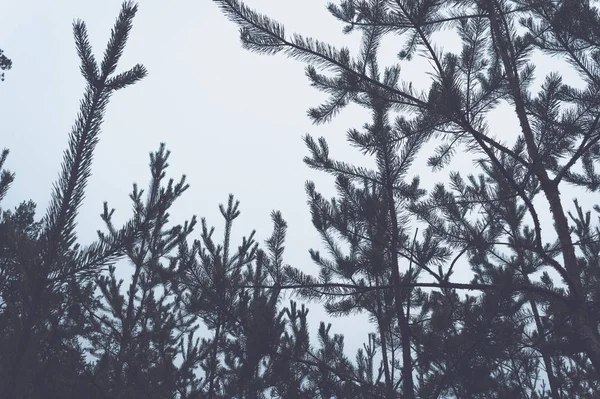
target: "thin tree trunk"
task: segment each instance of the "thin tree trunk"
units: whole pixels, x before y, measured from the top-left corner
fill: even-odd
[[[588,357],[592,363],[598,375],[600,375],[600,339],[597,330],[586,311],[584,293],[582,292],[581,277],[566,215],[560,199],[560,194],[557,183],[550,178],[541,160],[535,138],[529,122],[517,71],[516,62],[510,39],[505,37],[501,26],[504,22],[497,12],[496,7],[500,7],[495,0],[490,0],[487,5],[490,16],[490,25],[506,74],[515,105],[515,109],[526,145],[527,151],[532,164],[532,171],[539,180],[543,192],[549,204],[561,249],[568,284],[572,310],[572,319],[576,334],[580,339]]]
[[[145,239],[141,245],[140,254],[136,261],[135,267],[136,267],[129,290],[128,301],[125,317],[122,323],[122,334],[115,372],[115,390],[113,393],[118,399],[124,399],[127,393],[126,382],[123,377],[123,370],[125,363],[125,358],[129,352],[132,339],[132,332],[134,320],[134,304],[136,291],[135,290],[142,270],[143,262],[145,255]]]
[[[555,227],[562,250],[564,264],[570,279],[569,284],[569,291],[573,304],[573,315],[572,319],[577,335],[581,340],[588,356],[594,367],[600,377],[600,338],[596,329],[586,310],[585,298],[581,282],[581,276],[566,216],[560,200],[559,188],[552,184],[544,169],[543,172],[542,188],[550,205],[551,212],[555,223]]]
[[[215,392],[215,388],[214,384],[217,365],[218,345],[220,340],[221,328],[221,318],[219,314],[215,331],[215,335],[213,348],[211,356],[211,366],[209,380],[209,386],[208,399],[213,399]]]
[[[390,344],[391,348],[391,359],[390,366],[391,364],[390,377],[390,382],[394,390],[395,390],[395,383],[394,379],[395,375],[395,357],[396,349],[394,346],[394,336],[392,332],[393,331],[389,331]]]
[[[539,350],[542,356],[548,379],[551,391],[552,399],[561,399],[557,383],[552,364],[551,358],[548,353],[546,345],[545,329],[542,323],[537,306],[534,300],[530,300],[530,305],[532,309],[537,330],[540,335],[540,346]]]
[[[394,305],[398,320],[401,339],[403,365],[402,366],[403,399],[415,399],[415,394],[414,389],[412,360],[409,319],[404,312],[403,305],[404,296],[401,290],[401,286],[398,255],[398,241],[399,237],[398,220],[395,206],[391,159],[389,158],[388,148],[380,149],[384,163],[384,193],[391,224],[391,242],[390,249],[392,261],[392,281],[394,296]],[[391,144],[387,140],[383,140],[382,146],[388,146]]]
[[[399,264],[398,257],[398,244],[397,246],[398,234],[397,217],[393,199],[393,195],[390,189],[388,195],[390,218],[391,216],[392,229],[391,252],[393,264],[392,265],[392,280],[394,288],[394,300],[395,308],[399,322],[399,327],[401,336],[402,354],[403,363],[402,367],[403,389],[404,399],[415,399],[413,378],[412,371],[412,357],[410,343],[410,330],[409,321],[406,316],[402,305],[403,301],[403,297],[400,286]]]
[[[390,374],[387,346],[385,330],[385,327],[382,321],[383,314],[382,313],[381,298],[378,292],[377,297],[377,309],[378,313],[377,318],[379,333],[381,342],[381,346],[384,369],[384,373],[387,393],[389,399],[393,399],[395,395]]]

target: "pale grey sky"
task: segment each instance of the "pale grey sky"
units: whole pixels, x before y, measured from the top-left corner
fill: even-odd
[[[286,255],[287,262],[310,273],[317,272],[308,255],[308,248],[320,248],[320,239],[311,223],[303,183],[310,178],[327,197],[333,194],[332,179],[305,166],[301,160],[307,153],[301,138],[306,133],[327,137],[333,157],[368,165],[372,164],[345,143],[345,132],[352,127],[360,127],[369,120],[368,112],[353,106],[325,126],[313,126],[306,115],[307,109],[320,103],[325,97],[310,86],[303,72],[304,64],[281,55],[272,57],[253,54],[241,48],[237,27],[223,16],[216,4],[208,0],[179,0],[175,1],[141,0],[128,45],[120,63],[120,71],[142,62],[150,75],[138,84],[115,93],[108,107],[87,190],[87,196],[78,218],[81,242],[89,244],[102,224],[99,215],[105,200],[116,209],[116,221],[125,221],[130,215],[129,195],[133,181],[145,186],[149,179],[148,156],[163,140],[172,152],[170,176],[177,178],[185,172],[191,187],[174,207],[171,221],[182,222],[193,214],[204,216],[220,231],[222,223],[218,208],[232,192],[241,202],[241,213],[234,236],[240,237],[255,229],[261,242],[271,233],[270,211],[279,209],[289,224]],[[6,81],[0,84],[1,146],[12,150],[6,165],[18,175],[3,205],[4,209],[12,207],[24,200],[33,199],[38,205],[38,216],[42,216],[49,199],[52,183],[56,180],[71,126],[76,116],[84,87],[72,36],[72,22],[79,17],[86,22],[95,55],[101,57],[122,0],[88,1],[64,0],[59,2],[2,0],[0,4],[0,46],[13,61],[13,69],[6,74]],[[248,0],[247,4],[284,23],[288,33],[297,32],[322,39],[336,45],[347,45],[356,52],[359,36],[343,36],[339,24],[330,16],[322,0]],[[372,329],[365,317],[333,320],[333,332],[344,332],[351,357]],[[515,116],[505,107],[490,116],[491,131],[500,136],[517,128]],[[418,60],[407,65],[402,74],[417,87],[427,87],[428,61]],[[401,46],[391,36],[382,45],[382,61],[392,63]],[[443,178],[422,168],[424,161],[418,169],[427,188]],[[310,304],[312,332],[325,317],[316,304]],[[538,65],[538,76],[559,68],[557,64],[544,61]],[[451,166],[468,172],[470,158],[460,156]],[[439,43],[456,51],[457,39],[446,34]]]

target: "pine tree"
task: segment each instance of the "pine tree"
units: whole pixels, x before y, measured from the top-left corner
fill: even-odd
[[[214,227],[209,229],[205,218],[201,220],[202,227],[201,240],[195,240],[191,247],[183,246],[181,264],[174,276],[172,283],[188,312],[197,315],[213,335],[212,339],[202,338],[201,350],[206,353],[200,365],[204,373],[200,389],[209,398],[223,398],[227,375],[232,372],[224,366],[221,358],[226,347],[231,346],[231,334],[236,332],[235,308],[238,303],[239,288],[244,278],[244,273],[248,267],[257,257],[257,245],[254,240],[254,230],[242,243],[236,252],[232,249],[231,234],[234,221],[239,215],[239,202],[234,202],[234,197],[230,195],[227,207],[220,205],[220,210],[225,222],[225,231],[222,245],[213,240]],[[233,359],[229,358],[228,362],[231,367]]]
[[[83,376],[83,356],[78,339],[81,333],[80,325],[82,309],[93,290],[92,280],[103,267],[122,256],[126,245],[135,240],[140,226],[132,222],[120,229],[115,229],[97,242],[83,249],[77,242],[75,230],[77,211],[83,200],[85,187],[89,177],[94,148],[97,142],[105,109],[112,92],[137,82],[147,73],[141,64],[126,72],[112,76],[125,45],[137,7],[132,3],[124,3],[108,44],[102,63],[98,66],[91,51],[84,22],[74,22],[74,33],[77,50],[82,63],[81,70],[87,82],[87,86],[79,114],[69,138],[69,146],[65,152],[60,176],[54,187],[50,205],[44,218],[39,224],[33,222],[34,205],[25,203],[13,213],[4,213],[2,223],[5,237],[11,234],[2,250],[2,307],[1,312],[0,385],[3,397],[11,398],[34,397],[55,394],[59,397],[80,397],[82,392],[77,390],[77,379]],[[0,195],[4,195],[14,175],[5,171],[0,178]],[[53,391],[47,384],[62,385],[62,394]],[[4,151],[1,160],[3,164],[9,152]]]
[[[352,129],[348,134],[349,141],[364,153],[375,155],[377,170],[373,171],[355,167],[349,164],[331,159],[325,139],[321,138],[318,145],[309,135],[305,139],[312,156],[304,161],[311,167],[331,173],[336,177],[339,198],[326,201],[315,190],[314,183],[308,182],[307,188],[314,224],[322,236],[334,261],[324,260],[317,251],[311,251],[312,258],[321,268],[320,282],[313,281],[300,273],[293,273],[297,283],[326,284],[334,280],[361,287],[360,292],[338,301],[339,290],[335,289],[326,308],[330,314],[345,315],[358,310],[366,311],[377,323],[378,339],[382,352],[385,383],[388,397],[394,397],[395,385],[399,378],[403,380],[404,394],[408,397],[414,392],[410,325],[411,297],[421,292],[409,290],[389,290],[387,287],[415,281],[420,270],[429,270],[432,265],[445,259],[448,253],[433,237],[429,230],[425,232],[425,240],[417,242],[406,234],[409,221],[401,207],[415,201],[423,194],[417,178],[407,182],[403,180],[423,140],[417,136],[403,143],[395,142],[387,118],[389,109],[387,104],[372,96],[363,103],[373,110],[373,123],[365,126],[365,133]],[[333,236],[334,231],[350,244],[349,255],[344,255]],[[399,269],[400,258],[420,266],[402,273]],[[401,376],[396,375],[394,358],[402,358]],[[391,331],[394,325],[399,326],[400,339],[395,341]],[[377,74],[377,65],[373,62],[370,73]],[[309,298],[314,295],[309,291],[305,293]],[[314,291],[321,296],[323,291]],[[398,341],[400,350],[396,351]]]
[[[235,322],[229,330],[232,338],[224,349],[227,381],[225,391],[228,397],[263,398],[270,385],[270,374],[273,370],[273,362],[272,355],[276,356],[285,328],[284,310],[279,309],[280,291],[255,288],[251,290],[240,290],[236,305],[230,312]],[[259,249],[256,253],[255,265],[249,265],[244,274],[243,283],[257,287],[264,284],[281,285],[284,246],[287,224],[278,211],[271,214],[274,227],[271,237],[266,241],[268,252]]]
[[[312,84],[332,97],[308,114],[317,123],[327,122],[348,103],[355,103],[371,111],[371,122],[346,134],[350,144],[376,161],[373,170],[334,159],[324,138],[305,137],[308,166],[335,176],[336,196],[327,200],[310,181],[306,186],[312,222],[325,243],[327,255],[309,251],[320,272],[312,277],[283,262],[287,225],[280,212],[272,212],[273,232],[263,246],[256,242],[254,231],[233,248],[233,226],[241,211],[232,194],[220,210],[224,220],[224,237],[219,241],[203,218],[199,239],[191,241],[197,218],[172,227],[168,211],[187,188],[184,178],[165,181],[170,153],[163,144],[149,156],[151,177],[147,193],[133,185],[133,217],[119,229],[106,202],[101,217],[107,227],[89,247],[80,246],[76,232],[77,210],[82,203],[105,110],[112,92],[137,82],[147,74],[142,65],[113,76],[138,7],[124,2],[100,66],[95,62],[83,22],[74,23],[75,39],[87,87],[46,215],[38,222],[33,201],[0,212],[0,393],[6,398],[269,398],[595,398],[600,388],[599,224],[579,201],[563,203],[559,189],[576,186],[594,192],[600,187],[595,167],[600,151],[597,62],[600,15],[587,1],[425,0],[349,0],[327,6],[332,15],[345,24],[344,32],[361,31],[363,38],[359,55],[298,35],[286,37],[283,26],[233,0],[215,0],[241,28],[242,43],[250,50],[272,54],[280,51],[310,63],[306,72]],[[342,317],[358,311],[369,315],[373,329],[353,359],[346,353],[343,334],[331,334],[331,324],[320,323],[317,335],[310,340],[306,306],[292,299],[284,306],[286,289],[324,305],[329,314]],[[400,66],[378,67],[378,44],[390,33],[408,38],[398,56],[404,62],[424,53],[434,66],[430,88],[421,93],[402,80]],[[450,171],[447,181],[426,192],[409,169],[424,155],[434,170],[446,170],[454,154],[461,150],[477,157],[473,171]],[[580,90],[565,84],[558,73],[549,74],[538,91],[532,88],[535,69],[530,59],[535,51],[567,59],[586,85]],[[486,115],[503,101],[513,107],[521,128],[512,143],[491,136]],[[458,55],[436,48],[434,34],[452,28],[463,42]],[[537,201],[546,201],[552,214],[555,242],[544,242]],[[8,149],[0,154],[0,202],[16,176],[4,168]],[[455,270],[469,266],[474,278],[468,283],[454,282]],[[121,267],[132,271],[127,290],[115,272]],[[433,141],[439,145],[433,154],[424,154],[421,147]]]
[[[131,197],[136,219],[140,220],[143,227],[136,243],[126,248],[127,257],[134,269],[128,291],[123,295],[121,288],[123,280],[116,280],[115,265],[109,266],[108,273],[98,276],[97,283],[100,293],[93,308],[86,309],[92,325],[89,335],[83,336],[90,341],[91,353],[98,358],[93,373],[96,380],[103,382],[101,389],[104,397],[125,398],[160,398],[171,397],[174,392],[184,393],[193,387],[194,380],[187,380],[201,360],[194,339],[196,317],[186,312],[169,286],[164,284],[166,276],[177,267],[178,258],[171,255],[192,231],[195,224],[195,218],[185,224],[167,228],[169,209],[173,203],[188,187],[185,183],[185,176],[176,184],[172,179],[164,186],[163,181],[168,165],[167,161],[170,154],[162,143],[158,151],[151,154],[150,166],[152,175],[145,201],[142,200],[144,190],[138,190],[135,184]],[[105,203],[104,220],[110,233],[115,231],[111,218],[113,211],[109,212]],[[177,356],[186,356],[181,366],[176,366]],[[187,350],[182,350],[187,341]],[[165,259],[169,262],[165,268]]]
[[[561,187],[580,187],[594,192],[600,187],[595,169],[599,148],[597,89],[600,76],[597,66],[600,14],[589,1],[511,1],[507,0],[461,1],[347,0],[328,5],[329,12],[344,25],[344,32],[361,31],[363,39],[360,53],[353,57],[348,48],[338,49],[319,40],[286,34],[283,25],[235,0],[215,0],[227,16],[241,27],[241,42],[246,49],[266,54],[283,53],[308,63],[306,73],[312,85],[330,96],[330,100],[308,112],[316,123],[327,122],[350,102],[373,110],[374,122],[363,135],[351,130],[347,136],[351,144],[376,157],[378,170],[373,172],[330,160],[325,142],[306,141],[313,156],[309,163],[335,175],[341,200],[326,202],[309,186],[314,223],[322,234],[329,229],[350,231],[341,235],[351,246],[350,256],[341,254],[332,236],[323,235],[334,259],[328,262],[313,253],[322,270],[318,279],[303,275],[298,270],[288,270],[294,284],[287,285],[310,297],[318,292],[351,296],[334,311],[356,309],[366,292],[392,290],[395,321],[401,341],[432,338],[442,326],[429,325],[418,337],[411,333],[407,302],[413,298],[436,316],[445,303],[483,313],[482,318],[465,320],[461,331],[453,333],[462,342],[484,339],[496,325],[511,338],[499,337],[498,346],[467,350],[467,363],[452,362],[451,350],[440,348],[437,370],[414,385],[412,363],[431,369],[433,360],[412,352],[408,343],[403,349],[403,397],[411,397],[439,378],[437,394],[466,397],[584,397],[592,395],[600,374],[600,317],[594,285],[597,263],[590,217],[578,206],[570,225],[568,206],[560,197]],[[479,157],[475,166],[480,173],[449,173],[450,183],[437,185],[428,196],[416,195],[417,185],[398,183],[407,146],[432,141],[440,144],[427,163],[435,170],[445,169],[456,152],[465,151]],[[376,261],[392,275],[389,281],[367,290],[367,280],[351,280],[374,263],[356,254],[364,219],[359,223],[350,204],[365,212],[380,213],[377,225],[389,236],[379,251],[390,254]],[[399,64],[379,70],[377,62],[380,39],[393,33],[406,39],[398,56],[403,63],[422,53],[433,65],[430,88],[421,92],[402,79]],[[531,59],[534,51],[568,60],[585,85],[581,89],[565,84],[558,73],[548,75],[539,91],[532,88],[535,67]],[[487,125],[487,114],[503,101],[511,105],[520,125],[513,143],[492,136]],[[538,209],[533,201],[540,196],[551,211],[556,242],[545,243]],[[450,29],[463,41],[460,54],[437,48],[433,34]],[[495,365],[492,370],[481,369],[483,380],[459,378],[458,366],[480,364],[483,359]],[[470,284],[452,283],[451,275],[466,257],[475,276]],[[427,228],[410,251],[410,225],[401,215],[427,223]],[[455,299],[455,290],[481,290],[478,299]],[[437,271],[417,256],[419,248],[437,262]],[[460,314],[456,309],[446,314],[452,324],[459,322]],[[421,295],[414,287],[437,287],[431,294]],[[541,362],[535,363],[530,348],[541,356]],[[369,195],[376,198],[369,205],[362,199]],[[398,115],[392,125],[386,112]],[[544,369],[545,381],[539,382],[540,369]],[[469,339],[467,326],[477,333]],[[489,306],[499,300],[503,306]]]
[[[195,225],[195,218],[181,226],[168,227],[170,206],[187,188],[184,177],[177,183],[171,180],[164,184],[169,153],[163,144],[150,158],[151,179],[146,197],[135,184],[131,196],[134,214],[122,229],[112,222],[113,212],[105,202],[101,216],[107,231],[98,231],[98,240],[84,249],[76,242],[76,213],[83,199],[103,115],[111,93],[137,81],[147,73],[141,65],[111,78],[126,41],[137,6],[126,1],[117,20],[100,69],[93,58],[83,21],[73,25],[77,47],[88,87],[64,157],[61,176],[56,184],[47,214],[39,223],[35,218],[35,204],[27,201],[12,211],[3,211],[0,220],[0,387],[5,397],[116,398],[224,398],[228,397],[261,398],[270,393],[285,392],[312,397],[319,391],[334,392],[338,383],[320,371],[323,364],[336,374],[336,358],[344,358],[342,337],[336,336],[331,340],[322,325],[321,348],[314,354],[309,344],[305,309],[280,308],[280,291],[271,287],[285,284],[283,253],[287,226],[280,213],[273,212],[274,231],[262,251],[251,234],[234,252],[231,240],[233,222],[240,214],[232,195],[226,207],[219,207],[226,223],[223,244],[216,244],[203,218],[201,238],[189,245],[187,241]],[[9,152],[5,150],[0,158],[0,200],[4,197],[15,175],[2,169]],[[115,272],[128,264],[133,268],[129,288],[124,292]],[[199,322],[213,332],[214,339],[198,338]],[[311,375],[308,387],[305,375]]]
[[[274,225],[273,233],[266,243],[268,251],[260,250],[254,239],[254,231],[233,251],[231,237],[234,221],[240,215],[239,204],[231,194],[227,206],[221,205],[220,210],[225,222],[224,238],[222,244],[217,244],[213,238],[214,228],[209,229],[206,220],[202,219],[201,240],[195,240],[190,248],[185,247],[181,254],[180,266],[172,276],[172,282],[188,312],[197,315],[212,334],[212,339],[203,339],[201,346],[206,354],[201,364],[203,375],[200,390],[206,397],[219,398],[231,397],[262,398],[272,386],[280,344],[285,330],[284,310],[279,308],[280,295],[277,289],[264,290],[257,287],[264,284],[271,286],[283,284],[283,256],[285,236],[287,226],[279,212],[273,212],[272,217]],[[248,286],[255,287],[250,290],[244,289]]]

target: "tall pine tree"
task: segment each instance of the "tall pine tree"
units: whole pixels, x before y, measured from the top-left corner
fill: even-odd
[[[357,57],[318,40],[286,34],[283,25],[234,0],[215,0],[226,15],[240,26],[242,44],[246,49],[267,54],[283,53],[308,63],[307,75],[312,85],[330,96],[328,101],[308,113],[316,123],[326,122],[350,102],[381,112],[366,134],[348,133],[350,143],[377,157],[378,174],[329,160],[325,143],[308,142],[316,166],[336,174],[338,190],[358,203],[365,196],[348,182],[363,179],[362,189],[376,198],[361,211],[381,214],[378,224],[391,238],[381,244],[389,259],[379,256],[378,265],[389,270],[391,281],[375,290],[391,289],[400,341],[408,342],[413,336],[404,306],[414,286],[436,287],[445,298],[432,302],[433,292],[424,299],[432,312],[435,302],[461,305],[452,290],[469,289],[484,292],[473,304],[487,313],[480,320],[469,320],[469,328],[479,324],[478,336],[486,337],[498,322],[506,325],[512,337],[541,355],[546,376],[542,384],[531,367],[539,367],[527,353],[502,353],[501,347],[482,357],[496,366],[482,374],[504,385],[487,391],[508,397],[550,394],[559,398],[576,377],[587,382],[575,392],[583,396],[592,394],[600,373],[600,338],[595,290],[587,283],[599,265],[589,260],[595,250],[576,240],[572,233],[583,234],[590,218],[580,209],[570,225],[568,206],[560,197],[560,188],[579,187],[596,191],[600,110],[595,100],[600,74],[596,66],[600,20],[597,9],[586,1],[513,1],[505,0],[459,1],[347,0],[327,5],[331,14],[344,24],[344,32],[360,31],[364,41]],[[440,143],[427,164],[437,170],[446,168],[456,151],[467,151],[479,157],[476,166],[481,174],[451,172],[449,184],[438,184],[427,197],[402,202],[408,190],[396,180],[401,174],[394,157],[402,161],[404,147],[428,141]],[[334,257],[333,263],[314,256],[324,272],[316,279],[291,270],[296,283],[289,286],[308,296],[317,291],[352,294],[344,304],[346,312],[365,296],[365,281],[350,281],[372,263],[364,258],[357,262],[356,248],[348,255],[341,255],[332,236],[327,243]],[[429,89],[421,92],[402,79],[399,64],[379,70],[377,61],[380,39],[391,34],[406,38],[398,56],[403,63],[423,54],[433,65]],[[310,190],[313,212],[329,216],[315,218],[318,230],[349,228],[351,248],[358,239],[347,200],[326,203]],[[565,84],[558,73],[548,75],[540,90],[532,89],[535,67],[531,60],[534,52],[564,58],[585,83],[581,89]],[[511,104],[520,126],[512,143],[491,136],[487,117],[502,101]],[[421,363],[420,356],[405,347],[403,353],[402,393],[409,398],[425,386],[425,378],[416,387],[411,358]],[[544,242],[540,217],[533,199],[539,195],[551,212],[556,242]],[[404,226],[402,214],[424,221],[428,226],[411,252]],[[438,48],[434,34],[449,29],[458,34],[463,46],[459,54]],[[437,390],[437,394],[477,397],[486,380],[463,381],[450,392]],[[453,283],[450,276],[466,256],[475,277],[470,284]],[[418,258],[416,248],[434,244],[429,252],[439,256],[437,271]],[[437,366],[447,382],[461,363],[447,358]],[[455,308],[447,316],[456,329],[460,320]],[[472,366],[477,356],[474,349],[466,353]],[[386,108],[397,115],[395,123],[389,123]],[[426,275],[431,283],[412,279]],[[557,352],[557,340],[568,346]],[[529,321],[525,326],[516,321],[521,316]],[[464,336],[466,324],[454,334]],[[401,271],[398,259],[407,258]],[[482,384],[474,388],[465,388],[469,384]]]

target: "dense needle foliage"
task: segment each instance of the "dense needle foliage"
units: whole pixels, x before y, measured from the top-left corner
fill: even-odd
[[[358,54],[298,35],[287,35],[283,26],[235,0],[215,0],[226,16],[239,25],[244,48],[267,54],[282,53],[308,63],[306,74],[313,86],[331,96],[325,103],[308,111],[315,123],[326,123],[351,102],[370,110],[371,121],[347,132],[348,143],[375,161],[372,170],[333,157],[324,138],[305,137],[307,166],[333,175],[337,195],[326,199],[312,182],[306,182],[310,218],[324,242],[324,251],[309,250],[320,271],[315,277],[285,263],[284,252],[287,225],[280,212],[272,212],[273,234],[263,243],[256,242],[254,230],[237,243],[231,239],[241,209],[232,195],[220,208],[224,226],[220,239],[204,217],[173,225],[168,211],[187,189],[186,178],[167,179],[169,152],[163,144],[150,155],[150,177],[147,189],[132,185],[132,217],[121,227],[113,225],[113,211],[105,202],[101,217],[105,226],[94,243],[83,247],[77,238],[76,215],[84,197],[103,118],[112,94],[145,78],[143,65],[115,74],[138,7],[130,1],[123,4],[100,64],[95,60],[83,21],[72,26],[86,87],[46,214],[39,220],[33,201],[0,213],[0,396],[4,398],[406,398],[554,398],[597,398],[600,391],[600,223],[596,218],[600,207],[565,201],[561,196],[578,187],[595,193],[600,187],[600,175],[594,170],[600,158],[600,15],[593,1],[501,0],[345,0],[326,6],[348,33],[357,32],[363,37]],[[330,324],[321,323],[315,337],[309,336],[308,309],[300,299],[323,305],[331,316],[366,313],[371,321],[363,348],[349,355],[342,335],[332,334]],[[545,76],[537,89],[534,56],[549,55],[568,61],[583,83],[580,88],[566,85],[558,72]],[[401,65],[418,57],[426,57],[432,65],[429,88],[420,92],[402,78]],[[500,138],[490,134],[489,113],[504,103],[512,107],[520,129]],[[398,38],[398,64],[381,68],[377,59],[382,38],[393,35]],[[435,171],[446,172],[446,179],[425,191],[414,168],[422,160]],[[451,32],[461,38],[462,50],[454,54],[436,45],[437,36]],[[0,202],[16,176],[4,168],[9,150],[0,155]],[[476,159],[470,170],[450,170],[452,157],[461,151]],[[131,276],[126,283],[117,277],[117,268],[125,268]],[[550,209],[552,222],[541,219],[540,205]],[[471,275],[470,282],[457,282],[458,271]],[[423,150],[430,143],[438,145],[433,153]],[[0,65],[10,68],[0,50]]]

